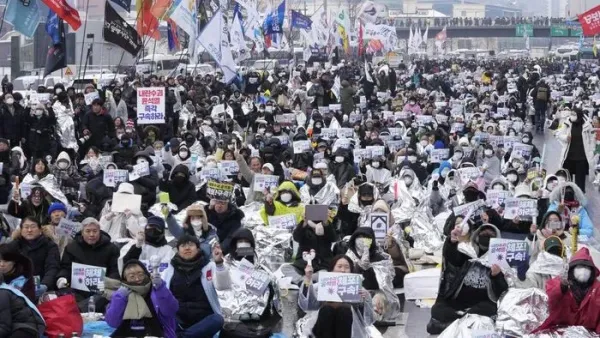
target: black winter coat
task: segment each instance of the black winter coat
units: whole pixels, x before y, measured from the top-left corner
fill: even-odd
[[[312,264],[315,270],[316,271],[329,268],[330,260],[333,256],[331,249],[331,245],[335,240],[336,233],[333,225],[324,225],[324,236],[317,236],[313,228],[307,225],[307,226],[301,224],[296,226],[293,232],[293,240],[299,243],[299,246],[293,266],[303,272],[307,263],[302,258],[302,253],[305,251],[310,252],[311,249],[314,249],[316,253],[316,257]]]
[[[26,138],[28,130],[27,127],[27,121],[28,115],[24,108],[17,104],[14,105],[14,114],[10,114],[7,104],[0,104],[0,137],[8,139],[10,142],[10,148],[18,146],[22,138]]]
[[[228,207],[228,211],[225,215],[221,215],[206,205],[205,210],[209,223],[216,227],[217,231],[217,235],[220,241],[223,252],[229,252],[231,241],[235,233],[241,226],[241,221],[245,216],[243,212],[234,205],[230,203]]]
[[[178,210],[183,210],[197,200],[196,189],[195,185],[189,181],[190,175],[188,167],[184,164],[178,164],[173,170],[171,174],[171,180],[160,180],[159,187],[160,191],[169,193],[170,202],[178,206]],[[183,173],[186,177],[185,181],[180,184],[176,184],[172,179],[179,173]]]
[[[40,337],[45,330],[45,323],[36,310],[29,306],[25,299],[14,292],[6,288],[0,288],[0,312],[0,338],[10,338],[16,330],[25,330],[31,333],[31,337]]]
[[[106,267],[106,277],[119,280],[120,276],[118,268],[118,259],[120,255],[120,251],[117,246],[112,243],[109,235],[101,230],[99,240],[96,244],[92,245],[87,244],[83,239],[81,232],[76,234],[73,241],[67,245],[64,251],[60,266],[60,269],[57,278],[65,277],[70,283],[71,275],[72,263],[77,263],[102,267]],[[74,290],[78,302],[89,297],[92,293]]]
[[[96,114],[91,111],[83,117],[82,124],[82,131],[86,129],[91,132],[91,136],[88,142],[89,146],[94,146],[101,147],[102,141],[106,135],[111,139],[115,137],[115,132],[114,123],[110,115],[104,112]]]
[[[21,237],[17,239],[9,244],[31,260],[33,265],[33,276],[40,276],[40,284],[46,285],[50,291],[53,289],[55,285],[57,275],[59,271],[60,263],[60,256],[57,244],[51,239],[42,234],[37,240],[30,242]]]

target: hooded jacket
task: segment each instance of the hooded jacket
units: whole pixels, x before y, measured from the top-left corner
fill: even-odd
[[[161,180],[159,186],[160,191],[169,193],[170,202],[176,204],[179,210],[183,210],[197,200],[196,193],[196,188],[194,184],[190,182],[190,173],[188,167],[184,164],[178,164],[173,170],[171,174],[171,180]],[[179,185],[175,183],[174,179],[177,174],[185,174],[185,180]]]
[[[341,189],[350,181],[356,176],[356,172],[352,160],[351,153],[347,150],[342,148],[338,148],[335,153],[334,157],[340,156],[344,157],[344,162],[338,163],[335,161],[329,161],[329,168],[328,172],[334,175],[336,179],[336,183],[339,189]]]
[[[582,248],[574,254],[569,263],[568,278],[573,281],[573,268],[578,265],[584,265],[592,268],[592,273],[590,277],[590,286],[580,304],[578,304],[570,287],[561,286],[561,276],[556,277],[547,282],[546,287],[546,292],[548,296],[548,304],[549,316],[533,333],[548,329],[552,329],[558,326],[582,326],[591,331],[596,333],[600,333],[600,306],[597,300],[598,294],[600,291],[600,282],[596,279],[600,274],[599,270],[594,264],[588,248]]]
[[[304,205],[301,201],[301,197],[299,192],[294,183],[285,180],[279,187],[277,191],[273,197],[273,201],[270,207],[266,202],[261,208],[259,212],[262,219],[265,224],[269,224],[268,220],[268,216],[276,216],[290,214],[294,214],[296,217],[296,222],[299,223],[304,220]],[[280,199],[280,192],[284,190],[291,191],[293,198],[289,205],[284,204]]]
[[[205,206],[205,210],[209,224],[212,224],[217,230],[217,235],[220,241],[223,252],[228,253],[230,249],[230,244],[233,236],[238,229],[242,227],[241,221],[245,216],[243,211],[238,208],[233,204],[229,202],[228,209],[225,214],[219,214],[212,208]]]
[[[77,192],[79,191],[79,186],[82,179],[76,167],[72,165],[71,159],[67,153],[64,151],[59,154],[57,158],[55,164],[51,165],[51,170],[62,192],[66,195],[77,196]],[[67,169],[60,169],[58,165],[59,161],[67,161]]]
[[[383,255],[379,250],[373,229],[366,226],[362,226],[357,228],[355,232],[352,235],[348,243],[348,252],[345,254],[352,259],[355,266],[356,273],[360,273],[364,276],[363,285],[367,290],[378,290],[379,286],[374,269],[371,267],[365,270],[357,264],[361,260],[361,256],[357,253],[356,244],[356,240],[358,236],[370,238],[372,242],[369,248],[369,262],[374,263],[390,258]]]
[[[592,237],[594,233],[594,225],[586,209],[587,203],[587,198],[580,188],[573,182],[566,182],[561,184],[560,184],[550,193],[549,200],[550,206],[548,207],[548,211],[557,211],[562,199],[566,187],[570,187],[574,190],[575,198],[579,203],[580,207],[577,213],[579,217],[579,228],[578,233],[583,236]],[[564,218],[564,214],[560,216]]]
[[[65,277],[70,283],[72,271],[72,263],[77,263],[102,267],[106,267],[106,277],[117,279],[119,278],[118,259],[120,255],[119,249],[111,241],[111,237],[106,233],[100,230],[100,238],[94,245],[90,245],[84,241],[81,231],[76,234],[73,241],[66,247],[61,261],[60,270],[56,279]],[[75,290],[76,297],[78,302],[89,297],[92,293]]]
[[[496,227],[490,224],[484,224],[474,231],[470,236],[470,245],[472,246],[477,257],[472,257],[460,251],[457,243],[453,243],[448,235],[443,248],[443,255],[442,274],[438,294],[438,298],[445,299],[456,299],[462,288],[465,277],[469,271],[475,264],[482,265],[474,259],[484,257],[479,254],[479,247],[477,241],[480,232],[484,229],[489,228],[495,231],[497,238],[501,238],[500,230]],[[490,301],[496,302],[504,291],[508,290],[508,285],[502,273],[497,274],[499,275],[493,276],[489,275],[490,281],[487,287],[487,293]]]
[[[45,330],[45,322],[42,316],[35,306],[23,293],[16,289],[11,287],[3,281],[1,274],[0,277],[0,304],[2,304],[0,311],[0,337],[4,338],[12,337],[15,330],[25,330],[31,333],[31,337],[41,337]]]

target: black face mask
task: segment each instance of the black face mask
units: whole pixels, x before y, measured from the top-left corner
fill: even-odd
[[[186,138],[186,142],[185,140],[187,146],[189,147],[193,145],[195,140],[194,138]]]
[[[163,232],[162,232],[157,229],[153,228],[149,228],[145,230],[145,240],[150,244],[158,244],[164,237],[164,236]]]
[[[476,201],[478,199],[479,195],[477,192],[468,190],[469,191],[464,192],[465,201],[468,203]]]
[[[272,153],[265,153],[264,155],[263,153],[263,157],[265,161],[265,162],[269,162],[273,160],[274,156]]]
[[[488,251],[490,240],[492,237],[488,235],[480,235],[478,238],[478,244],[480,249],[480,253],[484,253]]]
[[[186,178],[185,176],[181,176],[177,175],[173,178],[173,182],[177,185],[182,185],[186,182]]]
[[[571,190],[571,189],[567,189],[569,190],[565,191],[564,198],[565,201],[573,201],[575,200],[575,196],[574,191]]]
[[[361,204],[364,206],[369,206],[373,204],[374,202],[374,200],[373,199],[367,200],[360,199]]]

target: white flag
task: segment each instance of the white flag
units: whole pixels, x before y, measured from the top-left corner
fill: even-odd
[[[423,35],[423,41],[426,45],[427,42],[428,36],[428,28],[427,26],[425,33]]]
[[[370,74],[367,62],[365,59],[365,77],[368,82],[374,82]]]
[[[410,27],[409,28],[409,36],[407,46],[408,44],[408,53],[411,54],[413,53],[413,46],[414,42],[413,41],[414,39],[412,26]]]
[[[213,16],[211,20],[204,29],[197,39],[197,43],[203,46],[208,53],[212,56],[215,61],[220,67],[224,75],[224,82],[228,83],[237,76],[236,67],[231,51],[228,39],[228,29],[223,17],[223,13],[219,10]]]
[[[235,15],[230,29],[230,33],[231,47],[237,52],[237,56],[235,60],[236,64],[240,62],[249,58],[250,57],[248,49],[245,41],[241,23],[238,15]]]

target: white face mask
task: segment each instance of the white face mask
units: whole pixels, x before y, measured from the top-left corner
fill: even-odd
[[[182,158],[187,158],[188,154],[188,152],[186,151],[181,151],[180,153],[179,151],[179,156]]]
[[[190,222],[194,229],[199,229],[201,226],[202,225],[202,221],[197,219],[191,221]]]
[[[509,174],[508,176],[507,174],[507,178],[509,182],[516,182],[518,178],[517,175],[513,174]]]
[[[265,133],[265,137],[270,138],[274,135],[271,133]]]
[[[136,164],[148,163],[148,161],[147,160],[143,158],[140,158],[136,160]]]
[[[591,268],[582,266],[578,266],[574,268],[573,273],[574,278],[579,282],[582,283],[589,281],[589,280],[591,276]]]
[[[58,168],[63,170],[68,168],[68,163],[64,161],[61,161],[57,163]]]
[[[558,183],[559,182],[555,181],[548,184],[548,190],[550,190],[550,191],[554,189],[558,184]]]
[[[14,99],[10,98],[9,98],[7,99],[6,100],[6,104],[10,105],[14,104]]]
[[[423,147],[425,147],[429,144],[427,140],[421,140],[420,143]]]
[[[496,186],[495,184],[492,188],[492,190],[500,191],[504,190],[504,187],[502,185],[498,184]]]
[[[38,117],[43,115],[43,110],[35,110],[35,116],[39,116]]]
[[[415,156],[408,156],[408,161],[411,163],[416,163],[417,159],[417,157]]]
[[[493,150],[488,150],[490,149],[484,151],[485,156],[490,157],[493,155]]]
[[[372,167],[376,169],[380,167],[380,163],[375,161],[374,161],[371,163]]]
[[[566,178],[562,177],[558,176],[560,177],[557,177],[558,183],[561,184],[566,182]]]
[[[62,91],[62,89],[61,88],[57,88],[55,91],[55,92],[57,95],[61,93]]]
[[[344,157],[342,156],[337,156],[336,155],[335,160],[337,163],[341,163],[344,162]]]
[[[258,133],[263,134],[264,134],[264,133],[266,129],[264,128],[259,128],[258,131]]]
[[[453,159],[456,160],[460,160],[462,157],[462,153],[456,153],[453,155]]]
[[[528,138],[523,138],[522,141],[522,142],[526,144],[531,140]]]
[[[292,194],[290,193],[282,193],[280,197],[282,202],[287,203],[289,203],[292,199]]]
[[[521,167],[521,163],[517,162],[514,162],[512,166],[516,169],[522,168]]]
[[[409,187],[410,187],[413,182],[413,178],[409,177],[404,177],[403,179],[406,186]]]
[[[231,144],[227,146],[229,150],[234,150],[235,149],[235,145],[233,145]]]
[[[577,116],[570,116],[569,118],[571,122],[576,122],[577,120]]]
[[[236,248],[251,248],[251,244],[247,242],[239,242],[236,244]]]
[[[312,178],[311,180],[312,184],[317,186],[322,184],[323,180],[322,178]]]

